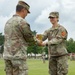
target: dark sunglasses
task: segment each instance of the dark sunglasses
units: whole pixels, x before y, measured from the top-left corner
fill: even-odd
[[[55,17],[48,17],[51,19],[57,18]]]

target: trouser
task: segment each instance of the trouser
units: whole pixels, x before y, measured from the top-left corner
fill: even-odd
[[[49,74],[52,75],[67,75],[68,71],[68,62],[67,64],[68,60],[68,56],[64,55],[66,56],[54,57],[50,57],[49,62]]]
[[[6,75],[28,75],[28,69],[27,65],[26,60],[5,60],[5,67]]]

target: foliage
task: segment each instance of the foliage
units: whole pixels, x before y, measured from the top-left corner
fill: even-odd
[[[3,36],[1,32],[0,34],[0,45],[4,44],[4,34]]]
[[[67,42],[66,40],[67,49],[69,53],[75,53],[75,42],[71,37]]]
[[[32,30],[32,33],[35,37],[37,32],[36,33],[35,29],[33,32]]]
[[[4,47],[4,34],[3,36],[1,32],[0,34],[0,53],[3,53],[4,49],[3,45]]]
[[[35,55],[36,58],[36,54],[41,53],[42,53],[42,47],[38,46],[39,45],[35,45],[33,46],[29,46],[27,50],[27,53],[34,53]]]

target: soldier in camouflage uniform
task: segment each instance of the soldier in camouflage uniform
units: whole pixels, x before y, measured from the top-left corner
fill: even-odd
[[[27,14],[31,12],[29,10],[30,6],[28,4],[23,1],[19,1],[16,7],[16,13],[17,14],[13,15],[13,17],[9,19],[5,25],[4,34],[5,32],[5,37],[4,50],[3,57],[5,61],[5,67],[6,75],[28,75],[28,67],[26,62],[27,56],[27,55],[26,51],[28,46],[35,44],[34,38],[33,37],[32,32],[30,28],[30,26],[24,19],[27,15]]]
[[[68,71],[68,66],[67,62],[68,60],[67,55],[68,53],[65,47],[65,42],[67,38],[68,33],[67,32],[67,31],[64,27],[59,24],[58,25],[59,17],[59,13],[57,12],[51,12],[49,15],[50,22],[52,23],[52,27],[50,29],[46,30],[42,36],[42,41],[46,40],[48,37],[48,43],[45,44],[48,44],[48,48],[49,58],[49,71],[50,75],[67,75]],[[40,35],[37,35],[37,38],[40,38],[38,36]],[[44,43],[41,44],[44,45]]]

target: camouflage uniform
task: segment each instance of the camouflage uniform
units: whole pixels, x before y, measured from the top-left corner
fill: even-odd
[[[48,37],[48,51],[50,56],[49,59],[49,71],[50,75],[66,75],[68,72],[68,68],[67,59],[68,61],[67,55],[68,53],[65,47],[65,42],[67,38],[67,34],[68,34],[65,28],[62,26],[58,24],[58,26],[54,28],[53,27],[45,31],[43,35],[43,41],[47,39]]]
[[[27,56],[27,52],[26,51],[28,46],[31,45],[35,44],[34,37],[33,39],[32,31],[30,29],[30,25],[22,18],[18,15],[14,15],[11,19],[8,20],[5,26],[4,33],[5,31],[5,37],[4,50],[3,57],[5,61],[5,67],[6,75],[28,75],[28,67],[26,62]]]

